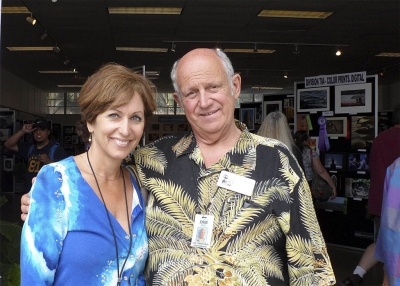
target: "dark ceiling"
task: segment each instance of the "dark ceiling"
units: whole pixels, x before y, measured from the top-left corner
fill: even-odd
[[[159,71],[159,76],[153,80],[160,92],[172,92],[169,73],[174,61],[195,47],[213,47],[218,43],[224,48],[253,48],[256,42],[258,49],[271,49],[276,50],[273,54],[253,53],[228,53],[236,71],[242,74],[242,93],[289,94],[293,92],[293,82],[304,81],[304,77],[322,75],[364,71],[369,75],[384,72],[383,76],[379,76],[379,83],[390,83],[399,81],[400,71],[400,57],[376,57],[381,52],[400,52],[400,0],[345,1],[335,0],[280,0],[274,1],[258,0],[82,0],[2,0],[3,7],[14,6],[25,6],[39,20],[33,27],[25,19],[29,14],[1,14],[1,66],[5,69],[46,92],[77,92],[80,88],[61,88],[57,85],[82,85],[87,77],[104,63],[112,61],[131,67],[145,66],[147,71]],[[178,7],[183,9],[180,15],[133,15],[109,14],[108,7]],[[324,11],[334,13],[325,19],[266,18],[257,16],[263,9],[278,10]],[[62,50],[58,55],[52,51],[9,51],[6,47],[45,46],[51,47],[56,45]],[[169,52],[137,52],[117,51],[115,47],[139,47],[166,48]],[[74,68],[78,70],[79,74],[42,74],[37,71],[70,70]],[[253,86],[281,87],[283,90],[253,90]],[[339,57],[335,56],[337,46],[341,47],[343,54]],[[173,41],[176,45],[176,52],[170,51]],[[41,37],[46,30],[49,36],[41,41]],[[294,54],[294,48],[297,43],[299,54]],[[68,65],[64,64],[66,57],[71,61]],[[289,79],[282,77],[287,70]]]

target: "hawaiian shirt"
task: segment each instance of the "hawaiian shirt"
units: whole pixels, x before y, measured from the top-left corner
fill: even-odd
[[[279,141],[251,134],[244,125],[236,121],[237,127],[241,129],[242,133],[234,147],[215,164],[208,168],[205,167],[201,151],[192,132],[166,136],[136,151],[134,155],[139,178],[149,192],[148,204],[146,211],[146,226],[149,238],[149,256],[145,272],[147,285],[331,285],[336,283],[325,243],[316,216],[307,182],[296,160],[284,144]],[[208,214],[214,217],[213,233],[210,248],[199,248],[191,247],[191,242],[196,214]],[[220,173],[224,170],[256,181],[253,194],[248,196],[217,186]]]

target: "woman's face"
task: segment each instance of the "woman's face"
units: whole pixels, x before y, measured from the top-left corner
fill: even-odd
[[[136,91],[133,97],[128,103],[121,106],[115,107],[104,112],[98,115],[92,124],[88,123],[88,129],[92,134],[91,150],[99,152],[103,155],[114,159],[123,160],[137,145],[142,136],[145,124],[144,109],[144,104],[139,94]]]

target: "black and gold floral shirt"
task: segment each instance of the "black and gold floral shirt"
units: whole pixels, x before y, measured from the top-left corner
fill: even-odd
[[[192,132],[166,136],[136,151],[134,155],[138,176],[149,192],[146,225],[149,238],[149,254],[146,273],[148,285],[333,285],[335,280],[325,243],[317,221],[307,182],[297,162],[284,145],[278,141],[249,133],[243,124],[236,122],[242,133],[234,147],[213,166],[205,168],[202,155]],[[194,225],[195,215],[199,213],[214,215],[213,233],[210,248],[195,248],[190,246]],[[224,170],[256,181],[252,196],[247,196],[217,186],[219,175]]]

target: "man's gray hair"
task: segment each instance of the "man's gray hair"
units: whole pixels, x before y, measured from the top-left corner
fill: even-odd
[[[234,74],[234,70],[231,62],[227,55],[223,52],[221,50],[213,49],[217,55],[220,59],[226,73],[229,83],[232,95],[232,97],[234,93],[233,80]],[[181,98],[181,96],[179,88],[177,81],[177,67],[180,60],[179,58],[174,64],[172,69],[171,72],[171,78],[174,89],[177,94],[178,94],[179,98]]]

